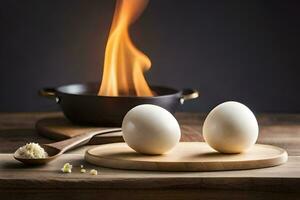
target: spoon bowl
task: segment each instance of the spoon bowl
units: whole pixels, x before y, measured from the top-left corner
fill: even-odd
[[[36,159],[30,158],[23,158],[19,157],[15,154],[14,153],[14,158],[19,161],[27,165],[42,165],[47,163],[53,160],[58,157],[58,156],[62,154],[60,150],[56,148],[49,146],[45,145],[41,145],[47,153],[49,155],[45,158],[34,158]]]
[[[91,132],[65,140],[53,143],[47,144],[43,144],[41,145],[44,149],[47,152],[48,156],[44,158],[26,158],[18,157],[15,152],[13,158],[27,165],[43,165],[48,163],[52,161],[67,151],[75,148],[76,147],[82,146],[90,141],[91,138],[97,135],[106,134],[115,132],[119,132],[122,130],[119,128],[112,128],[110,129],[109,129],[98,131]]]

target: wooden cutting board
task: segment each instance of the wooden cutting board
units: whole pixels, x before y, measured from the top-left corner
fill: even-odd
[[[98,131],[102,130],[109,129],[109,127],[101,127],[81,126],[75,125],[73,124],[65,118],[63,117],[55,117],[51,118],[45,118],[38,121],[37,121],[36,125],[36,129],[39,134],[51,139],[58,140],[63,140],[77,136],[91,131]],[[97,136],[93,137],[89,143],[90,144],[102,144],[118,142],[123,142],[122,133],[120,132],[118,133],[111,133]]]
[[[237,154],[222,154],[215,151],[209,147],[206,143],[200,142],[181,142],[170,152],[164,155],[152,156],[137,153],[126,145],[125,143],[106,144],[87,150],[85,154],[85,158],[89,163],[104,167],[123,169],[141,170],[164,171],[212,171],[235,170],[250,169],[270,167],[282,164],[286,162],[288,158],[287,152],[281,148],[269,145],[255,144],[247,153]]]

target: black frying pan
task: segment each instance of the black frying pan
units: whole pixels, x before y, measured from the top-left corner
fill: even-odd
[[[198,97],[198,93],[196,90],[186,89],[179,91],[171,88],[154,86],[150,88],[155,92],[156,96],[150,97],[126,96],[97,96],[99,85],[95,83],[90,83],[86,84],[76,84],[66,85],[55,88],[44,88],[38,93],[42,96],[48,97],[56,99],[56,102],[60,105],[65,116],[72,122],[76,124],[86,125],[115,126],[120,126],[125,115],[131,108],[141,104],[152,104],[160,106],[173,113],[175,112],[178,106],[186,100],[193,99]]]

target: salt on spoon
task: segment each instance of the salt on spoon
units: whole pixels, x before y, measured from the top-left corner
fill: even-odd
[[[15,156],[19,158],[28,159],[37,159],[44,158],[48,157],[48,153],[46,152],[44,148],[43,148],[37,143],[27,143],[27,144],[17,149],[16,153],[15,151]]]
[[[49,144],[44,144],[40,145],[36,143],[29,143],[24,146],[20,147],[14,154],[14,158],[19,161],[25,164],[32,165],[39,165],[46,164],[61,155],[65,152],[72,149],[76,147],[82,146],[90,141],[90,139],[96,135],[100,135],[110,133],[116,132],[120,132],[122,130],[119,128],[112,128],[110,129],[109,129],[98,131],[89,132],[85,134],[81,135],[65,140]]]

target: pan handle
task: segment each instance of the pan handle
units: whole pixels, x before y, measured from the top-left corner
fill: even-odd
[[[187,100],[195,99],[199,97],[199,92],[195,89],[183,89],[182,92],[180,99],[180,103],[182,104]]]
[[[57,97],[55,88],[41,88],[43,89],[39,90],[38,94],[43,97],[46,97],[50,99],[55,99],[56,103],[59,103],[60,99]]]

